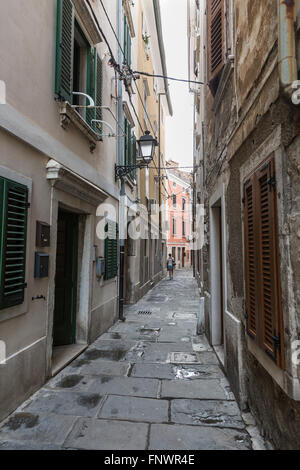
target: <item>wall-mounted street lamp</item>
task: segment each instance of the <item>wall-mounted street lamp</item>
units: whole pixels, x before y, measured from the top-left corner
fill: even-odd
[[[115,178],[117,179],[122,178],[131,173],[135,169],[139,168],[140,169],[144,168],[148,168],[150,163],[153,161],[155,151],[155,147],[159,145],[156,139],[152,137],[149,131],[145,131],[145,134],[137,141],[139,152],[136,162],[138,163],[135,165],[115,165]]]

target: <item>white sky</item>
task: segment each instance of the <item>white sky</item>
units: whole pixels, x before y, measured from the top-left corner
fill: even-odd
[[[166,160],[171,159],[177,161],[182,165],[193,165],[193,95],[188,92],[188,83],[169,81],[171,98],[173,107],[174,115],[166,120]],[[160,0],[162,18],[163,34],[165,46],[168,76],[176,78],[188,79],[188,52],[187,29],[187,4],[186,0]]]

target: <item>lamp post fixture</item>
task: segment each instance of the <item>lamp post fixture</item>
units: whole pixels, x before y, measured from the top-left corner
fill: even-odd
[[[153,138],[149,131],[145,131],[145,134],[137,141],[139,152],[136,162],[138,163],[135,165],[115,165],[115,176],[116,180],[124,177],[129,174],[135,169],[139,168],[140,169],[144,168],[148,168],[150,163],[153,161],[155,151],[155,147],[159,145],[156,139],[157,138]]]

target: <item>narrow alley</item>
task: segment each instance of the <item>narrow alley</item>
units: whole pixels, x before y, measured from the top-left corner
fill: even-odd
[[[177,270],[173,281],[165,278],[136,304],[126,308],[126,322],[119,322],[97,340],[82,354],[37,392],[2,423],[0,431],[0,449],[24,449],[45,450],[52,449],[127,450],[195,450],[202,449],[241,450],[263,447],[250,414],[242,416],[215,354],[204,337],[196,335],[197,313],[199,302],[197,285],[190,270]]]

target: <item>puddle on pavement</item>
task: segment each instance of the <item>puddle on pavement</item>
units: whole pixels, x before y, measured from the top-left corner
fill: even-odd
[[[89,409],[92,409],[96,407],[99,403],[102,397],[103,396],[101,396],[97,394],[92,394],[90,395],[84,395],[80,396],[77,400],[77,403],[81,406],[83,406]]]
[[[34,427],[38,424],[39,420],[39,416],[31,414],[32,413],[17,413],[9,419],[9,420],[3,428],[7,427],[9,429],[14,431],[18,429],[22,426],[24,426],[29,429]]]
[[[81,375],[70,375],[63,377],[58,383],[57,381],[56,387],[65,388],[71,388],[77,385],[84,377]]]
[[[93,349],[95,350],[86,351],[82,359],[82,365],[85,363],[89,363],[89,361],[91,361],[99,359],[110,359],[115,361],[119,361],[123,358],[127,351],[127,348],[126,350],[122,349],[116,350],[109,350]]]
[[[112,339],[122,339],[122,337],[119,333],[115,332],[114,333],[110,333],[111,340]]]

